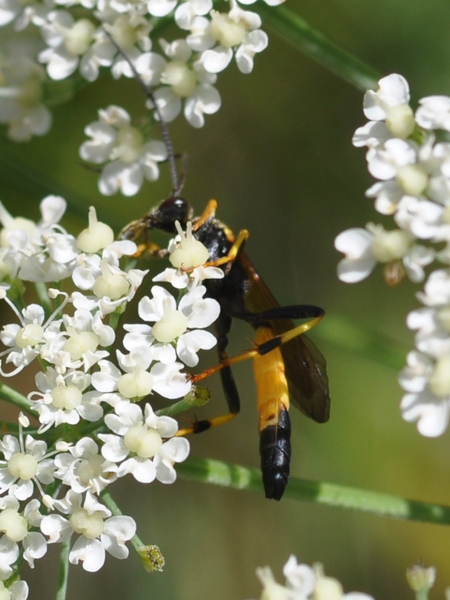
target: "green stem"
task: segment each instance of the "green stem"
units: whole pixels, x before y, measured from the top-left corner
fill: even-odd
[[[165,560],[158,546],[154,545],[145,545],[139,537],[136,535],[131,539],[131,543],[137,554],[141,560],[146,571],[152,573],[162,571],[165,563]],[[114,500],[108,492],[105,490],[100,494],[105,504],[110,510],[114,516],[122,516],[122,512]]]
[[[56,596],[56,600],[65,600],[67,595],[69,567],[70,539],[62,543],[61,546],[59,568],[58,587]]]
[[[368,89],[377,89],[377,82],[380,78],[380,74],[371,67],[339,46],[318,30],[310,26],[308,22],[284,5],[273,7],[261,2],[254,6],[262,16],[264,25],[270,26],[285,40],[354,86],[359,90],[364,91]]]
[[[114,500],[108,491],[104,490],[101,494],[102,499],[108,509],[112,512],[113,516],[123,516],[123,514],[119,507]],[[131,539],[131,543],[137,552],[145,545],[140,538],[136,535]]]
[[[15,405],[34,417],[36,416],[33,410],[33,403],[24,396],[12,388],[11,388],[2,382],[0,382],[0,399]]]
[[[283,497],[336,507],[351,509],[386,517],[440,524],[450,524],[450,507],[446,506],[405,499],[397,496],[355,488],[297,478],[291,478]],[[210,483],[226,487],[262,492],[263,487],[259,470],[231,464],[215,460],[191,457],[183,463],[177,465],[177,472],[183,478],[206,483]]]
[[[46,316],[49,317],[53,311],[53,307],[48,294],[48,290],[46,284],[39,281],[34,284],[41,306],[44,308]]]

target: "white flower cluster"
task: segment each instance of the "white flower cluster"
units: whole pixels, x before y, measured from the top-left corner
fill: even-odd
[[[341,280],[350,283],[361,281],[370,274],[377,262],[384,264],[384,275],[388,283],[398,283],[406,273],[413,282],[422,282],[425,278],[424,267],[435,261],[440,264],[428,277],[421,292],[416,295],[424,307],[409,313],[407,320],[408,327],[417,332],[415,338],[416,350],[409,353],[406,368],[400,373],[399,382],[406,393],[401,402],[402,417],[409,422],[417,421],[418,430],[422,435],[433,437],[441,435],[448,427],[450,408],[450,142],[437,140],[435,132],[440,130],[439,140],[446,138],[442,131],[450,132],[450,98],[445,96],[432,96],[421,99],[415,115],[409,104],[409,85],[401,75],[393,74],[380,80],[378,92],[368,91],[364,99],[364,113],[370,121],[354,133],[353,145],[368,147],[367,158],[369,172],[379,180],[367,190],[366,195],[375,199],[375,208],[380,214],[393,216],[397,228],[387,231],[380,225],[368,224],[365,229],[350,229],[337,236],[334,246],[346,256],[338,265],[338,275]]]
[[[0,203],[0,218],[3,228],[0,232],[0,302],[11,309],[13,321],[1,328],[0,339],[6,348],[0,354],[0,372],[5,378],[16,375],[37,358],[43,366],[36,376],[36,389],[28,395],[28,413],[39,421],[38,438],[22,430],[31,424],[24,414],[20,415],[18,434],[7,433],[0,442],[0,586],[16,572],[15,565],[21,555],[30,566],[47,552],[47,544],[67,541],[73,535],[78,536],[70,551],[69,562],[76,564],[81,561],[86,571],[98,571],[105,561],[105,551],[122,560],[129,554],[125,544],[135,535],[136,525],[131,517],[113,515],[98,497],[111,483],[128,474],[144,484],[155,480],[169,485],[177,479],[174,464],[185,460],[189,453],[189,442],[183,437],[177,437],[178,425],[172,417],[156,415],[147,399],[154,392],[169,400],[184,398],[193,387],[184,367],[198,364],[198,350],[213,348],[216,338],[205,330],[219,316],[219,303],[205,296],[204,278],[223,278],[221,269],[201,266],[208,258],[208,250],[183,230],[171,244],[171,258],[175,268],[169,268],[157,277],[158,281],[173,282],[180,301],[159,285],[153,286],[150,294],[139,301],[139,314],[145,323],[125,323],[124,353],[117,350],[113,356],[110,349],[116,338],[115,324],[142,283],[147,272],[136,269],[123,270],[120,259],[133,255],[138,247],[130,240],[115,241],[111,228],[97,220],[95,209],[90,209],[89,226],[75,238],[58,225],[67,204],[61,197],[49,196],[41,202],[42,220],[37,224],[27,219],[13,218]],[[69,293],[50,286],[45,304],[52,308],[46,312],[38,303],[20,308],[8,296],[16,299],[25,282],[43,283],[58,282],[58,288],[66,282],[73,291]],[[25,599],[28,593],[26,583],[8,588],[12,598]],[[61,425],[58,441],[48,446],[45,438]],[[190,272],[178,268],[180,261]]]
[[[338,580],[324,575],[322,564],[316,564],[311,567],[305,564],[299,564],[295,556],[292,554],[282,570],[286,581],[284,586],[276,582],[270,567],[258,568],[257,575],[263,586],[261,600],[373,600],[373,598],[365,593],[355,592],[344,594],[342,586]]]
[[[242,9],[236,0],[227,0],[221,12],[215,9],[212,0],[29,0],[2,0],[0,5],[0,123],[9,124],[8,135],[15,140],[22,141],[47,132],[51,124],[51,116],[46,104],[45,88],[51,90],[51,82],[66,79],[77,72],[90,83],[97,79],[101,69],[110,71],[114,78],[134,76],[133,69],[117,47],[125,53],[145,83],[153,87],[160,115],[169,123],[183,111],[185,119],[196,128],[204,126],[205,114],[217,113],[222,102],[215,85],[218,73],[224,70],[234,58],[241,73],[252,72],[255,54],[264,50],[268,44],[267,34],[261,30],[261,19],[257,13]],[[152,40],[152,31],[161,18],[173,17],[181,37],[168,42],[163,39]],[[285,0],[266,0],[271,5],[279,4]],[[111,142],[111,132],[107,132],[104,144]],[[256,0],[238,0],[243,5],[251,4]],[[156,40],[161,50],[153,49]],[[124,158],[119,153],[112,160]],[[129,157],[124,162],[129,165]]]

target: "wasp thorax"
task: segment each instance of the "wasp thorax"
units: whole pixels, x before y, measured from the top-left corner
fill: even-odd
[[[201,265],[207,262],[209,258],[209,251],[202,243],[194,238],[192,234],[192,223],[188,221],[186,232],[183,232],[178,221],[175,224],[180,237],[180,242],[170,256],[169,259],[172,265],[176,268],[180,268],[182,267],[189,268]]]

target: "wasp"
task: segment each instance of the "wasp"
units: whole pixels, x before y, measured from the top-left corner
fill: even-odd
[[[290,401],[306,415],[320,423],[328,421],[330,402],[325,359],[315,345],[304,333],[320,321],[324,314],[323,309],[310,305],[301,305],[281,307],[250,261],[243,249],[249,233],[244,229],[236,238],[228,227],[215,217],[217,201],[211,200],[202,216],[194,218],[192,209],[186,200],[177,195],[165,200],[141,219],[132,223],[123,230],[121,237],[134,239],[153,230],[160,230],[172,234],[176,233],[175,221],[185,229],[188,221],[192,221],[192,234],[209,250],[209,265],[222,266],[226,275],[221,279],[204,280],[208,295],[219,303],[222,310],[215,325],[218,342],[219,365],[191,377],[194,384],[219,370],[229,414],[194,422],[191,428],[180,430],[180,434],[199,433],[228,421],[240,412],[240,399],[231,369],[232,364],[252,357],[257,390],[259,421],[261,468],[266,498],[280,500],[288,483],[291,457],[289,405]],[[255,348],[236,357],[227,357],[228,337],[233,319],[240,319],[249,323],[255,330]],[[296,327],[291,319],[310,319],[307,323]],[[157,246],[149,244],[150,252],[158,254]]]
[[[193,217],[193,211],[188,202],[180,196],[184,183],[184,175],[179,181],[171,138],[151,88],[144,83],[127,55],[106,30],[108,37],[128,63],[130,68],[155,110],[166,146],[172,181],[172,195],[142,218],[129,224],[121,233],[122,239],[136,239],[156,229],[175,235],[177,222],[185,229],[191,220],[193,235],[209,250],[209,265],[221,266],[225,274],[223,278],[203,281],[208,295],[220,304],[221,312],[215,324],[218,342],[219,365],[190,378],[195,383],[220,370],[223,389],[229,413],[221,416],[194,422],[191,428],[180,430],[178,434],[199,433],[228,421],[240,412],[240,399],[231,369],[232,364],[252,357],[257,388],[259,420],[261,467],[266,498],[280,500],[289,480],[291,454],[289,409],[290,401],[307,416],[320,423],[328,421],[330,402],[325,359],[315,345],[304,333],[317,324],[324,316],[324,310],[313,305],[280,306],[243,250],[249,233],[243,229],[236,238],[231,230],[215,216],[217,204],[213,199],[200,217]],[[249,323],[255,330],[255,348],[231,359],[227,355],[228,337],[233,319],[240,319]],[[155,244],[147,243],[139,250],[146,248],[154,255],[163,255]],[[295,326],[291,319],[310,319],[302,325]]]

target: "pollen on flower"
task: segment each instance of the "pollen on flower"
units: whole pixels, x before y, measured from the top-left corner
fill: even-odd
[[[96,211],[94,207],[90,207],[89,212],[89,226],[80,233],[77,239],[77,245],[80,250],[87,253],[95,253],[111,244],[114,239],[114,232],[108,225],[97,220]]]
[[[72,385],[66,386],[57,386],[51,391],[52,403],[55,407],[60,409],[67,410],[72,410],[78,406],[82,403],[82,393],[77,387]]]
[[[130,284],[123,275],[112,272],[108,264],[105,260],[102,260],[102,275],[97,278],[93,287],[94,294],[99,298],[108,297],[112,300],[116,300],[127,294],[130,289]]]
[[[395,137],[406,139],[412,134],[416,125],[412,108],[407,103],[390,107],[387,110],[386,121],[386,125],[391,134]]]
[[[40,325],[36,323],[31,323],[20,329],[16,335],[15,340],[17,346],[22,349],[33,346],[43,341],[44,332],[44,328]]]
[[[371,228],[375,236],[372,243],[372,252],[374,257],[378,262],[385,263],[402,258],[406,254],[411,243],[411,238],[407,231],[400,230],[386,231],[381,226],[375,227]]]
[[[119,159],[126,164],[130,164],[139,159],[142,153],[144,142],[144,138],[141,132],[134,127],[126,125],[120,128],[118,131],[116,139],[116,144],[112,154],[111,159]]]
[[[26,519],[22,516],[14,508],[7,508],[0,512],[0,531],[4,532],[9,541],[16,542],[22,541],[28,533],[28,524]]]
[[[74,24],[71,28],[66,28],[64,32],[65,44],[67,51],[74,56],[82,55],[88,50],[89,46],[93,39],[96,28],[94,24],[87,19],[81,19]]]
[[[194,238],[192,234],[192,222],[188,221],[186,231],[184,233],[178,221],[175,224],[180,237],[180,243],[171,254],[169,258],[172,265],[176,268],[180,268],[183,266],[189,268],[201,265],[207,262],[209,258],[209,252],[205,246],[199,241]]]
[[[170,299],[165,299],[163,303],[164,312],[162,318],[153,326],[152,331],[153,335],[158,342],[165,343],[169,343],[181,336],[186,331],[188,320],[186,316],[180,311],[176,310],[171,307]]]
[[[442,357],[437,361],[431,374],[428,380],[428,386],[433,395],[439,398],[445,398],[450,396],[450,356],[447,355]]]
[[[63,349],[70,354],[72,360],[79,360],[87,351],[95,352],[100,342],[99,337],[93,332],[86,331],[78,332],[74,329],[69,327],[67,330],[69,334],[69,338],[64,345]]]
[[[212,10],[211,15],[212,19],[210,28],[211,34],[221,45],[227,48],[233,47],[242,43],[246,35],[247,31],[245,25],[241,20],[237,22],[229,17],[228,15],[214,10]]]
[[[161,83],[163,83],[170,86],[173,92],[180,97],[185,98],[191,95],[194,91],[197,85],[197,78],[195,74],[184,61],[171,61],[166,66],[161,75]]]
[[[89,539],[95,539],[104,532],[104,521],[102,515],[99,511],[95,511],[90,515],[85,508],[79,508],[74,511],[70,517],[70,525],[75,532],[80,534]]]
[[[8,469],[13,476],[25,481],[29,480],[36,476],[38,469],[38,464],[36,460],[32,455],[24,453],[15,453],[8,462]]]
[[[141,424],[130,427],[123,438],[126,446],[130,451],[135,453],[142,458],[151,458],[159,452],[162,446],[162,440],[161,436],[156,429],[145,427],[147,426]]]
[[[400,187],[404,190],[404,192],[412,196],[419,196],[424,193],[428,186],[429,182],[429,178],[424,169],[417,165],[406,165],[397,169],[396,181]]]
[[[121,376],[117,383],[118,390],[125,398],[141,398],[147,396],[153,390],[154,378],[149,372],[137,368],[131,373],[127,373]]]

